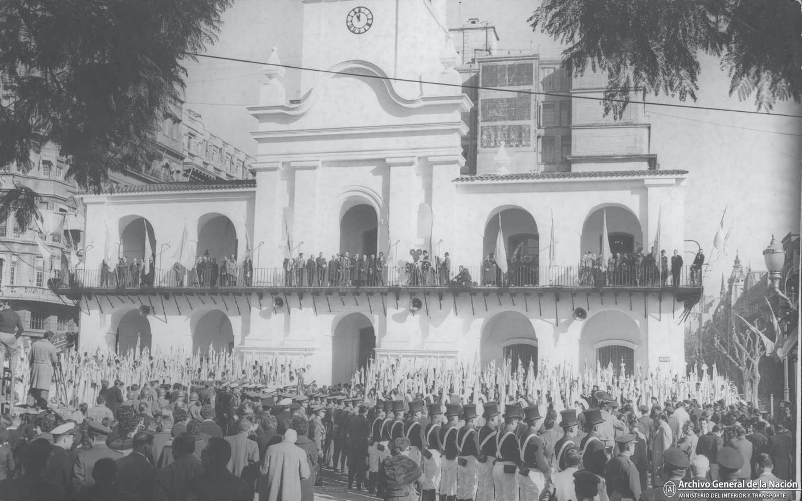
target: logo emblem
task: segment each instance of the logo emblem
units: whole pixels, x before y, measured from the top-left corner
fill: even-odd
[[[663,486],[663,494],[667,497],[671,498],[675,497],[677,493],[677,489],[676,484],[672,481],[667,481]]]

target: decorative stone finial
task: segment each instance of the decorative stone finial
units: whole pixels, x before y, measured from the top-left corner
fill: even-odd
[[[510,158],[506,150],[505,145],[505,141],[501,141],[500,146],[496,155],[494,158],[494,162],[496,169],[496,174],[508,174],[509,172],[508,167],[510,162]]]
[[[267,62],[263,70],[268,81],[262,85],[260,96],[260,105],[284,105],[286,102],[286,90],[283,84],[282,80],[285,74],[285,69],[280,66],[281,62],[278,55],[278,51],[277,47],[273,47]]]
[[[437,82],[448,85],[442,85],[432,86],[435,93],[441,95],[457,95],[461,93],[462,80],[455,67],[460,64],[459,56],[456,51],[450,37],[446,36],[445,43],[441,51],[439,59],[443,69],[437,77]]]

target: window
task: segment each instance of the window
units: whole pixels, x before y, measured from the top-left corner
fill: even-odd
[[[48,160],[44,160],[41,162],[42,174],[45,177],[49,177],[51,176],[52,166],[52,162]]]
[[[37,257],[35,263],[35,287],[43,287],[44,269],[44,262],[42,257]]]
[[[597,349],[597,360],[601,368],[606,369],[611,363],[615,373],[620,373],[623,363],[623,369],[627,375],[633,374],[634,368],[634,350],[630,347],[619,345],[612,345],[602,347]]]
[[[0,221],[0,237],[6,237],[7,235],[7,222],[4,218],[4,220]]]
[[[552,127],[557,125],[556,116],[556,107],[554,103],[544,103],[542,107],[541,127]]]
[[[60,165],[56,167],[56,177],[60,179],[64,178],[63,177],[63,169]]]
[[[521,343],[523,344],[514,344],[503,347],[503,354],[505,359],[509,358],[511,361],[511,367],[513,371],[517,371],[520,363],[524,372],[527,372],[531,363],[533,366],[534,373],[537,374],[538,368],[538,350],[537,346]]]
[[[486,99],[481,101],[481,112],[482,122],[509,121],[527,120],[531,119],[531,96],[523,96],[525,97]]]
[[[30,317],[29,328],[32,330],[45,330],[45,327],[48,316],[46,313],[40,312],[31,312]]]
[[[542,138],[542,163],[553,163],[555,160],[555,136],[547,136]]]
[[[60,314],[59,316],[58,314],[57,329],[58,332],[71,332],[75,331],[75,325],[71,317],[67,315]]]
[[[481,131],[480,144],[482,148],[499,148],[503,140],[505,143],[506,147],[529,147],[531,143],[531,129],[529,125],[495,125],[491,126],[482,126]]]
[[[571,110],[569,102],[560,103],[559,110],[560,108],[560,127],[566,127],[570,126],[570,122]]]
[[[12,256],[12,260],[10,264],[9,271],[9,285],[16,285],[16,275],[17,267],[16,256]]]
[[[567,163],[567,157],[571,155],[571,135],[564,135],[561,139],[561,163]]]
[[[13,238],[18,239],[22,238],[23,231],[21,230],[15,220],[14,224],[13,233]]]

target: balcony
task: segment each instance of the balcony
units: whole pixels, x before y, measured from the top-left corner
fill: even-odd
[[[2,298],[12,301],[44,302],[62,305],[64,304],[63,299],[56,293],[48,287],[39,287],[28,285],[7,285],[0,288]]]

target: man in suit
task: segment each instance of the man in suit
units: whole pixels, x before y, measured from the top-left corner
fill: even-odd
[[[636,467],[630,459],[635,450],[636,442],[636,437],[633,433],[628,433],[619,437],[615,441],[619,451],[618,455],[608,461],[605,470],[605,477],[607,492],[611,501],[637,501],[641,493],[640,475]]]
[[[186,501],[188,490],[187,481],[203,472],[201,461],[196,455],[196,441],[190,433],[181,433],[173,441],[172,446],[174,461],[157,472],[154,479],[153,492],[153,499],[160,501]]]
[[[356,478],[356,491],[361,490],[365,475],[365,464],[367,455],[368,439],[371,432],[371,426],[366,417],[367,407],[361,404],[358,409],[358,414],[350,418],[347,423],[347,429],[346,442],[348,450],[348,489],[351,489],[355,478]]]
[[[102,458],[109,458],[115,461],[123,456],[122,453],[108,447],[106,441],[112,430],[104,426],[100,423],[89,421],[87,430],[88,436],[92,443],[92,448],[87,450],[83,450],[77,455],[73,471],[73,486],[74,492],[80,492],[81,488],[94,486],[95,482],[92,473],[95,463]]]
[[[784,480],[792,480],[791,460],[795,444],[791,434],[782,423],[777,423],[774,435],[769,438],[768,448],[770,457],[773,464],[773,474]]]
[[[299,254],[295,261],[295,266],[296,276],[295,285],[299,287],[305,285],[306,267],[306,261],[304,257],[303,253],[299,253]]]
[[[200,431],[214,437],[223,438],[223,433],[221,428],[214,420],[214,410],[210,404],[204,404],[201,409],[200,413],[202,420],[200,424]]]
[[[737,450],[741,455],[743,459],[743,463],[740,471],[739,478],[744,479],[751,479],[751,461],[753,453],[753,444],[745,437],[745,429],[740,424],[736,424],[731,428],[734,435],[730,442],[729,446]]]
[[[641,404],[639,408],[641,415],[638,420],[643,432],[647,438],[648,442],[648,447],[651,448],[651,439],[654,429],[654,422],[649,415],[649,409],[647,405]]]
[[[116,460],[118,468],[118,474],[117,485],[120,489],[133,495],[135,500],[152,500],[152,489],[157,470],[148,459],[152,455],[153,435],[144,431],[140,431],[133,436],[133,451],[128,455]]]
[[[665,475],[666,482],[672,482],[678,486],[680,481],[684,478],[686,470],[690,465],[688,458],[682,451],[674,447],[669,447],[664,453],[662,457],[663,463],[661,468]],[[662,485],[648,490],[641,493],[639,499],[642,501],[673,501],[676,496],[676,491],[670,498],[665,494]]]
[[[322,252],[320,252],[316,260],[317,282],[317,286],[324,286],[327,280],[326,275],[328,264]]]
[[[108,396],[106,400],[106,405],[112,412],[116,417],[116,412],[122,404],[124,400],[122,388],[123,388],[124,384],[121,380],[115,380],[115,384],[109,391]]]
[[[231,445],[231,456],[228,463],[228,470],[238,477],[242,475],[243,470],[251,464],[255,464],[260,462],[259,448],[256,442],[249,439],[249,434],[252,430],[252,425],[250,421],[246,419],[240,419],[237,423],[238,434],[226,437],[225,440]]]
[[[683,262],[682,256],[677,253],[679,252],[675,249],[672,257],[671,258],[671,264],[672,284],[675,288],[680,285],[680,279],[682,270]]]
[[[784,481],[772,473],[773,468],[773,464],[769,455],[764,453],[758,453],[754,460],[754,469],[757,475],[757,481],[760,486],[769,489],[774,489],[778,488],[779,483]],[[780,499],[789,500],[794,499],[793,495],[793,491],[767,491],[761,494],[763,499]]]

